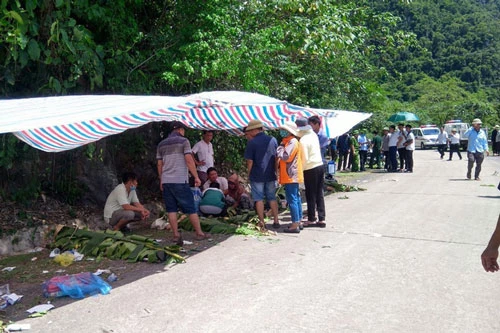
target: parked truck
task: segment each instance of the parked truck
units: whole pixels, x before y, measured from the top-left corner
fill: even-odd
[[[447,132],[449,136],[451,133],[452,129],[455,129],[460,136],[460,146],[465,152],[467,149],[468,141],[467,137],[464,137],[464,133],[469,129],[470,125],[467,123],[462,122],[462,120],[450,120],[445,123],[444,128],[445,132]]]

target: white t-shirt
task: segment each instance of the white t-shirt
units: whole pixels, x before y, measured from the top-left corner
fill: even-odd
[[[224,192],[225,191],[228,189],[228,182],[226,178],[224,177],[218,177],[216,180],[217,184],[218,182],[220,186],[220,190]],[[209,189],[211,181],[209,180],[207,180],[203,185],[203,190]]]
[[[459,144],[460,142],[460,135],[457,133],[453,134],[450,134],[449,138],[450,142],[450,144]]]
[[[391,133],[389,141],[389,147],[397,146],[398,141],[399,137],[399,132],[395,132]]]
[[[208,144],[203,140],[201,140],[194,145],[192,149],[192,152],[197,155],[199,161],[204,161],[206,165],[199,165],[197,166],[197,170],[204,172],[206,172],[209,168],[214,166],[214,155],[212,143],[210,141]]]
[[[411,131],[408,135],[407,133],[406,142],[411,140],[412,142],[412,143],[406,146],[406,150],[415,150],[415,137],[413,133]]]
[[[443,131],[443,132],[439,134],[436,140],[436,143],[439,144],[447,144],[448,135],[447,132]]]
[[[116,186],[114,190],[110,193],[106,201],[104,211],[104,217],[108,219],[112,217],[113,212],[117,210],[122,209],[122,205],[126,204],[139,203],[139,201],[135,190],[127,194],[126,186],[123,183]]]

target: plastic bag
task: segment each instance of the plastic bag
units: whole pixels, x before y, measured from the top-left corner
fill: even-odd
[[[109,293],[112,288],[109,284],[99,277],[89,272],[86,272],[78,274],[54,277],[44,283],[43,288],[44,297],[57,297],[68,296],[72,298],[83,298],[89,295],[94,295],[100,293],[104,295]]]
[[[66,267],[70,265],[71,265],[75,258],[75,257],[72,253],[68,252],[64,252],[64,253],[56,255],[54,258],[54,262],[59,263],[61,266]]]

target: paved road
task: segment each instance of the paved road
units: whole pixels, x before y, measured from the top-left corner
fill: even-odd
[[[306,230],[299,235],[280,234],[272,239],[257,239],[234,237],[191,258],[186,263],[113,290],[109,295],[89,298],[54,310],[44,317],[23,321],[32,325],[32,332],[313,332],[500,332],[500,273],[484,273],[480,263],[480,255],[493,229],[500,211],[500,192],[496,189],[500,176],[493,173],[500,170],[500,157],[490,157],[485,160],[480,182],[465,180],[466,161],[442,161],[434,151],[415,151],[415,172],[411,174],[375,174],[363,185],[368,191],[348,193],[348,199],[340,199],[345,193],[327,197],[327,213],[329,225],[326,229]]]

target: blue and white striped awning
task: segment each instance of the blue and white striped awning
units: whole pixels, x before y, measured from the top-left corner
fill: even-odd
[[[226,130],[238,135],[251,119],[260,119],[268,129],[275,129],[288,120],[294,121],[298,117],[306,117],[317,115],[323,117],[324,130],[327,136],[332,137],[339,135],[371,116],[371,114],[345,111],[323,110],[295,106],[283,101],[259,94],[234,91],[215,91],[179,97],[155,96],[89,95],[0,100],[0,133],[12,132],[19,138],[35,148],[49,152],[56,152],[72,149],[98,140],[107,136],[120,133],[130,128],[135,128],[154,121],[181,121],[189,127],[197,129]]]

